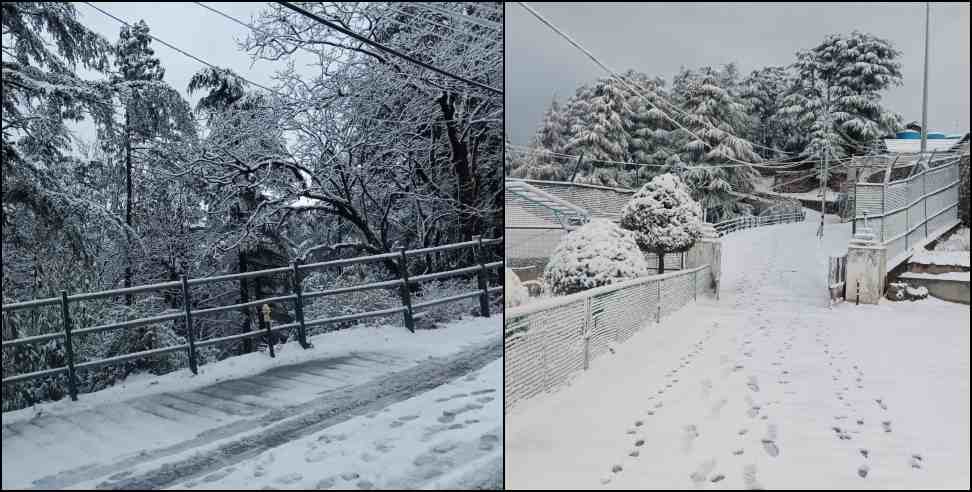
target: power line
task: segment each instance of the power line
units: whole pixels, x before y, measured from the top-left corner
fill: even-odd
[[[324,19],[287,1],[278,1],[279,4],[304,16],[364,43],[432,71],[451,78],[488,91],[498,95],[503,95],[503,91],[455,74],[425,63],[399,51],[369,39],[334,23]]]
[[[423,3],[421,4],[415,4],[415,6],[444,15],[449,17],[461,19],[491,30],[503,30],[503,25],[489,20],[463,14],[440,8],[429,3]]]
[[[228,70],[217,66],[185,51],[165,41],[150,33],[146,34],[156,41],[179,53],[213,69],[227,74],[237,78],[254,86],[261,88],[274,94],[282,98],[286,97],[276,90],[247,79]],[[83,3],[104,15],[124,25],[131,27],[132,24],[86,1]]]
[[[432,20],[419,16],[405,12],[400,9],[393,9],[394,13],[400,14],[423,22],[437,27],[441,27],[460,34],[465,35],[488,42],[497,42],[499,39],[492,39],[475,34],[469,31],[461,30],[449,26],[444,24],[440,24]]]

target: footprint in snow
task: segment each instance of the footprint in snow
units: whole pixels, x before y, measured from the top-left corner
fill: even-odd
[[[697,484],[705,482],[708,476],[712,471],[715,467],[717,461],[713,458],[705,461],[699,465],[699,466],[694,472],[690,474],[690,479]]]
[[[912,468],[918,469],[922,468],[923,459],[922,455],[918,454],[913,454],[909,462]]]

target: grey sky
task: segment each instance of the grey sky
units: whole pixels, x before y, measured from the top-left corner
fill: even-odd
[[[848,4],[705,4],[671,3],[577,4],[533,3],[529,4],[615,70],[634,69],[670,80],[680,67],[716,66],[735,61],[743,74],[767,65],[787,65],[793,61],[796,50],[812,48],[830,33],[848,33],[855,29],[890,40],[902,54],[903,86],[889,90],[884,100],[888,108],[902,114],[906,120],[921,120],[921,110],[924,16],[924,3]],[[527,145],[555,93],[561,101],[572,95],[578,86],[605,75],[599,67],[515,3],[507,3],[505,24],[506,72],[506,133],[512,143]],[[969,3],[931,4],[928,119],[931,131],[964,132],[970,128],[970,39]]]

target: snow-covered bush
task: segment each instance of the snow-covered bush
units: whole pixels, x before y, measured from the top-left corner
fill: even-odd
[[[915,288],[909,287],[906,288],[906,292],[908,296],[912,301],[919,300],[927,298],[929,293],[926,287],[922,286]]]
[[[691,248],[702,236],[702,213],[700,205],[692,199],[688,189],[679,178],[671,174],[664,174],[655,177],[641,188],[624,207],[621,213],[620,225],[633,233],[638,246],[645,252],[651,252],[658,255],[658,273],[664,273],[664,254],[682,252]]]
[[[648,269],[644,256],[630,233],[607,220],[597,219],[568,234],[557,247],[544,271],[544,281],[554,295],[566,295],[613,283],[648,275]]]
[[[505,299],[505,307],[510,308],[518,306],[526,302],[529,296],[527,289],[521,284],[519,277],[509,268],[505,268],[505,275],[504,291]]]

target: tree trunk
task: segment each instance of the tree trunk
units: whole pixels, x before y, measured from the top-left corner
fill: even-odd
[[[245,303],[249,302],[249,294],[247,286],[247,282],[245,278],[239,279],[240,297],[240,303]],[[249,308],[243,308],[244,318],[241,333],[245,333],[251,331],[252,322],[251,317],[251,312]],[[246,338],[242,340],[241,350],[241,354],[251,353],[253,349],[252,339]],[[239,272],[243,273],[247,271],[247,263],[246,256],[241,250],[238,255],[239,268]]]
[[[455,121],[455,111],[454,102],[457,95],[445,93],[437,100],[446,123],[447,136],[449,141],[452,165],[457,177],[459,194],[459,201],[467,210],[475,208],[475,198],[477,194],[476,180],[469,159],[467,143],[462,140]],[[468,241],[480,228],[480,218],[463,210],[460,214],[463,223],[461,227],[463,240]]]
[[[664,274],[664,261],[665,253],[663,252],[660,252],[656,253],[658,257],[658,268],[657,273],[660,274]]]
[[[132,226],[132,204],[133,200],[132,193],[132,172],[131,149],[131,132],[129,126],[129,114],[126,109],[125,123],[126,139],[125,137],[126,167],[126,202],[125,223],[130,229]],[[131,248],[127,247],[126,256],[126,263],[124,283],[124,288],[132,287],[132,281]],[[131,294],[126,294],[126,305],[131,306],[135,297]]]

